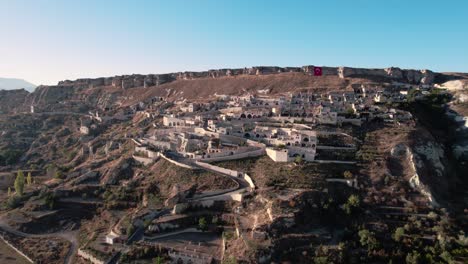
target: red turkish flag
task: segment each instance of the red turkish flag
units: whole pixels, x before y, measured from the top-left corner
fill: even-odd
[[[314,65],[314,76],[322,76],[322,67],[315,67]]]

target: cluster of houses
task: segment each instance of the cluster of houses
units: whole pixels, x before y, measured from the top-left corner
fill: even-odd
[[[247,94],[239,96],[217,95],[215,102],[189,102],[185,100],[174,103],[157,115],[162,116],[162,127],[155,124],[155,131],[139,140],[146,146],[155,151],[170,151],[183,157],[198,160],[226,160],[266,154],[276,162],[290,162],[299,158],[306,161],[314,161],[318,144],[317,129],[343,125],[348,124],[360,126],[364,123],[376,118],[389,122],[408,120],[412,118],[410,113],[388,107],[387,103],[404,102],[410,88],[403,86],[395,86],[387,88],[369,87],[359,85],[348,91],[320,93],[302,92],[269,96]],[[148,116],[153,115],[147,107],[145,111]],[[158,98],[155,102],[159,103],[164,100]]]
[[[341,142],[331,146],[333,140],[322,140],[325,135],[343,135],[337,127],[347,124],[361,126],[374,119],[379,119],[384,122],[402,122],[412,118],[410,113],[392,108],[388,103],[405,102],[410,87],[387,88],[356,86],[352,91],[319,93],[301,92],[268,96],[263,93],[259,95],[245,94],[240,96],[224,95],[216,95],[216,100],[207,102],[182,100],[174,102],[167,102],[163,98],[157,97],[128,108],[123,112],[120,108],[119,115],[134,119],[137,114],[151,121],[153,126],[143,134],[132,139],[135,144],[134,160],[149,166],[161,157],[182,166],[209,164],[203,162],[233,160],[266,155],[276,162],[320,161],[318,152],[325,150],[340,151],[356,151],[355,145]],[[101,123],[112,122],[112,118],[103,117],[96,113],[90,113],[88,120],[82,120],[82,125],[95,130]],[[172,219],[169,225],[161,219],[148,226],[149,233],[153,232],[157,233],[180,221],[180,226],[184,226],[185,218]],[[204,263],[208,260],[192,254],[186,254],[186,249],[170,251],[173,259],[187,259],[187,261]],[[112,231],[106,237],[106,243],[110,244],[123,243],[122,236]],[[358,187],[357,179],[327,179],[327,181],[343,182],[352,187]],[[82,134],[90,134],[84,128]],[[175,206],[172,214],[178,214]],[[342,162],[328,159],[327,162]]]

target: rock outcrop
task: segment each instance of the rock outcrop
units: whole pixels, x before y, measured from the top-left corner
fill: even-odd
[[[413,84],[429,84],[433,83],[434,79],[434,73],[429,70],[403,70],[399,68],[392,67],[384,69],[372,69],[358,68],[342,67],[338,67],[338,75],[340,78],[355,77],[374,77],[387,78],[394,81],[403,82]]]
[[[118,108],[126,101],[135,97],[129,90],[133,88],[151,89],[159,86],[177,81],[193,80],[198,81],[215,81],[212,79],[230,78],[235,81],[237,76],[267,76],[285,74],[280,77],[287,77],[286,73],[293,73],[309,80],[318,81],[312,78],[322,78],[314,76],[314,68],[317,66],[308,65],[300,67],[259,66],[248,68],[218,69],[198,72],[181,72],[162,74],[149,74],[145,75],[137,74],[95,78],[83,78],[72,81],[68,80],[60,81],[57,85],[45,86],[39,86],[33,93],[25,95],[24,103],[18,106],[16,111],[30,112],[32,108],[37,112],[72,112],[85,113],[89,110],[96,109],[110,110]],[[321,67],[323,77],[322,83],[339,82],[348,82],[350,78],[368,79],[372,81],[389,83],[394,82],[401,82],[415,84],[428,84],[434,82],[434,73],[427,70],[405,70],[394,67],[383,69],[369,69],[345,67]],[[182,82],[178,82],[179,87],[186,85]],[[171,90],[167,90],[165,96],[169,96]],[[238,85],[246,85],[247,81],[242,82]],[[185,95],[191,93],[185,90]],[[263,82],[268,78],[262,78]],[[164,94],[160,92],[159,96]]]
[[[136,74],[92,79],[78,79],[74,81],[67,80],[59,82],[57,86],[70,85],[84,85],[89,87],[106,86],[111,86],[126,89],[137,87],[145,87],[158,86],[176,80],[189,80],[201,78],[216,78],[246,75],[264,75],[285,73],[292,72],[301,72],[306,74],[313,75],[315,66],[310,65],[299,67],[256,66],[249,68],[219,69],[197,72],[190,72],[192,71],[163,74],[158,74],[140,75]],[[337,76],[341,78],[345,78],[360,77],[364,78],[369,77],[378,77],[385,78],[391,81],[407,82],[413,84],[431,84],[434,80],[434,72],[427,70],[405,70],[394,67],[383,69],[373,69],[342,67],[322,67],[322,75],[327,76]]]

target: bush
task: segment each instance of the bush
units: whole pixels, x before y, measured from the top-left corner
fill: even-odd
[[[201,217],[198,222],[198,228],[203,231],[206,231],[208,227],[208,224],[205,218],[203,217]]]
[[[54,194],[49,192],[50,193],[45,194],[45,195],[43,199],[45,204],[46,204],[48,208],[52,210],[53,209],[54,209],[56,201],[56,196],[55,198]]]
[[[319,257],[314,257],[314,264],[327,264],[331,262],[328,261],[328,257],[326,256],[323,256]]]
[[[6,207],[9,209],[14,209],[18,207],[21,203],[21,200],[19,196],[16,195],[10,196],[6,202]]]
[[[135,230],[135,228],[133,224],[131,223],[130,223],[127,228],[126,231],[127,236],[131,236]]]
[[[368,248],[368,250],[373,250],[378,248],[379,246],[379,244],[376,238],[375,239],[375,234],[366,229],[363,229],[359,231],[358,234],[360,238],[360,244],[363,246],[367,246]]]
[[[398,242],[401,241],[402,238],[405,234],[405,229],[401,227],[398,227],[395,231],[393,236],[394,240]]]
[[[440,255],[441,259],[442,259],[449,264],[455,263],[453,258],[451,254],[449,252],[445,251]]]
[[[222,233],[222,237],[223,236],[225,240],[232,240],[230,239],[234,238],[234,233],[232,232],[226,231]]]
[[[360,204],[360,200],[358,196],[356,195],[350,195],[347,201],[344,205],[344,209],[346,213],[346,214],[350,215],[351,214],[355,211],[356,211],[355,209],[359,208]]]
[[[238,263],[235,257],[233,256],[228,256],[230,257],[226,257],[222,262],[222,264],[236,264]]]
[[[348,179],[352,179],[353,178],[353,174],[349,171],[348,170],[343,173],[344,178]]]
[[[7,150],[0,154],[0,166],[7,165],[12,165],[16,164],[19,160],[22,154],[20,151],[16,150]]]
[[[413,251],[409,253],[408,253],[406,257],[406,263],[409,264],[417,264],[422,263],[422,259],[420,253],[416,252],[418,251]]]

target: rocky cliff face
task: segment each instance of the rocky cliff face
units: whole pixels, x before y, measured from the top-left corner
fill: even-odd
[[[91,87],[106,86],[111,86],[126,89],[137,87],[145,87],[156,86],[176,80],[188,80],[202,78],[217,78],[244,75],[262,75],[277,74],[289,72],[301,72],[307,74],[313,75],[314,65],[308,65],[301,67],[287,67],[265,66],[259,66],[248,68],[226,69],[221,69],[198,72],[182,72],[163,74],[135,75],[128,75],[91,79],[78,79],[74,81],[67,80],[59,82],[58,85],[86,85]],[[393,81],[407,82],[413,84],[431,84],[434,80],[434,72],[427,70],[404,70],[394,67],[383,69],[371,69],[343,67],[322,67],[322,74],[326,76],[338,76],[341,78],[364,77],[381,77]]]
[[[366,80],[382,82],[401,82],[415,84],[431,84],[434,80],[434,73],[428,70],[405,70],[394,67],[383,69],[370,69],[343,67],[322,67],[322,77],[314,77],[314,65],[307,65],[302,67],[292,67],[260,66],[248,68],[220,69],[198,72],[182,72],[162,74],[152,74],[144,75],[138,74],[109,77],[77,79],[73,81],[69,80],[61,81],[56,85],[50,86],[40,86],[32,93],[27,95],[19,109],[23,111],[29,111],[31,106],[35,107],[38,112],[47,111],[58,111],[71,110],[80,112],[87,111],[87,107],[92,109],[97,106],[102,109],[118,107],[124,101],[137,95],[128,89],[135,88],[145,89],[137,93],[142,93],[151,89],[157,89],[162,85],[170,85],[179,82],[183,86],[188,85],[184,80],[192,80],[196,82],[202,82],[219,81],[221,86],[225,83],[223,78],[232,78],[228,80],[247,79],[257,76],[267,76],[272,79],[284,77],[286,73],[297,76],[295,78],[308,79],[301,87],[308,86],[311,82],[316,86],[329,83],[332,79],[345,82],[351,80]],[[259,86],[258,81],[266,78],[251,80],[245,80],[236,89],[254,86]],[[189,89],[204,89],[205,85],[200,83]],[[184,91],[186,96],[188,91]]]
[[[387,78],[396,81],[414,84],[432,84],[434,80],[434,73],[429,70],[403,70],[399,68],[392,67],[384,69],[368,69],[360,68],[338,67],[338,74],[340,78],[353,77],[363,77],[367,76],[372,77],[378,77]]]

